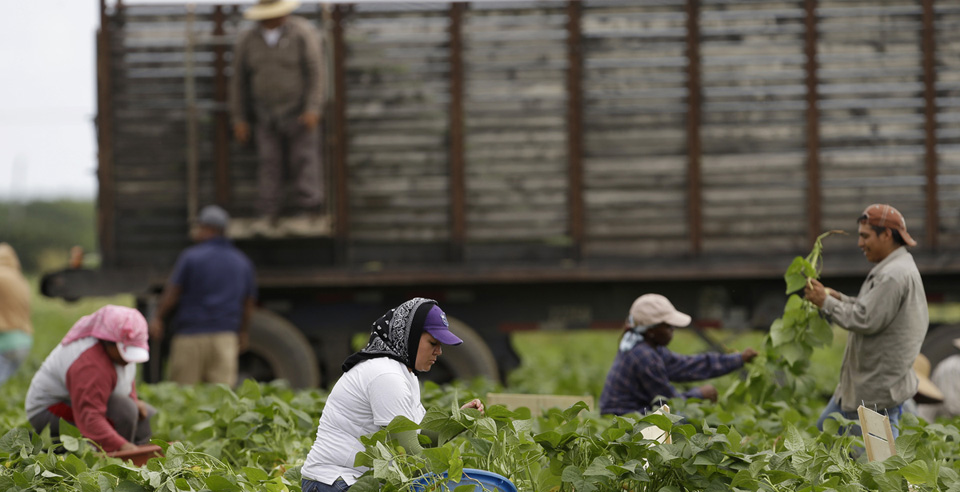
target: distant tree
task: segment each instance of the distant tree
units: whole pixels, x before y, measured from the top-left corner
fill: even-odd
[[[0,202],[0,241],[9,243],[17,252],[25,272],[37,273],[67,266],[70,248],[79,244],[86,252],[97,254],[96,235],[96,220],[95,205],[92,201],[56,200],[57,201]]]

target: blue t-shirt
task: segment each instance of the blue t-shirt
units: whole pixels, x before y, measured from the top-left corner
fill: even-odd
[[[226,238],[216,237],[188,248],[179,256],[169,282],[181,288],[179,305],[174,319],[178,334],[190,334],[238,331],[241,325],[246,298],[256,298],[257,292],[254,269],[251,261]]]

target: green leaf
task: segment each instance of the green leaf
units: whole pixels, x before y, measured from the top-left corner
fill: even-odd
[[[419,430],[421,428],[419,424],[413,422],[408,418],[402,415],[399,415],[393,419],[386,427],[387,432],[391,434],[395,434],[403,432]]]
[[[120,481],[114,490],[114,492],[148,492],[146,488],[142,487],[141,485],[129,480],[120,480]]]
[[[20,450],[31,445],[30,431],[22,427],[15,427],[6,432],[0,440],[0,452],[8,454],[20,453]]]
[[[80,441],[78,438],[68,435],[61,435],[60,437],[64,448],[71,452],[77,452],[80,448]]]
[[[350,488],[350,492],[380,492],[381,488],[380,481],[371,475],[362,475]]]
[[[798,343],[791,343],[779,347],[780,354],[790,365],[794,365],[797,361],[804,360],[808,357],[808,354],[805,347]]]
[[[786,294],[790,294],[804,288],[808,277],[803,274],[806,272],[813,271],[815,277],[815,271],[804,258],[797,256],[787,269],[784,277],[786,284]]]
[[[264,471],[262,469],[250,467],[243,467],[241,470],[248,480],[255,484],[261,482],[269,480],[269,475]]]
[[[646,422],[655,425],[661,429],[665,431],[670,431],[672,427],[672,421],[666,416],[662,414],[649,414],[640,419],[642,422]]]
[[[833,340],[833,331],[828,321],[823,318],[818,313],[808,318],[809,328],[809,332],[811,335],[810,341],[813,346],[817,347],[831,344]]]
[[[595,458],[588,468],[583,473],[584,476],[598,476],[611,479],[615,479],[616,475],[607,468],[613,466],[613,462],[611,458],[606,456],[600,456]]]
[[[778,318],[770,325],[770,337],[772,344],[775,348],[792,340],[792,334],[785,329],[783,318]]]
[[[217,475],[211,475],[205,478],[205,485],[214,492],[229,492],[240,491],[241,489],[236,483],[223,476]]]
[[[799,432],[794,426],[791,425],[786,428],[786,434],[784,442],[784,447],[788,450],[794,453],[800,452],[805,450],[803,439]]]
[[[900,474],[910,483],[914,485],[927,484],[928,482],[928,475],[930,471],[930,467],[925,461],[917,460],[904,467],[899,470]],[[930,485],[935,485],[935,481],[934,483]]]

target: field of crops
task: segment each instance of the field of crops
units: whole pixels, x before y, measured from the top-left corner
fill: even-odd
[[[407,454],[383,432],[370,436],[359,460],[373,469],[351,491],[409,490],[414,478],[429,471],[458,475],[463,468],[487,469],[510,478],[521,491],[726,491],[730,490],[807,491],[916,490],[960,491],[957,460],[960,455],[960,421],[926,424],[907,414],[896,446],[898,455],[881,463],[869,463],[855,452],[861,439],[838,434],[836,421],[822,434],[814,424],[835,381],[843,343],[841,334],[823,327],[809,331],[780,326],[773,335],[716,333],[712,336],[736,350],[752,345],[763,353],[745,371],[712,381],[722,392],[719,404],[690,401],[671,401],[674,416],[608,417],[578,405],[537,415],[488,405],[484,416],[471,409],[460,411],[458,403],[494,391],[598,395],[614,352],[617,333],[533,333],[514,340],[525,364],[511,375],[506,389],[485,380],[440,387],[427,382],[422,393],[428,413],[421,425],[440,434],[440,440],[419,456]],[[326,395],[322,390],[293,391],[283,385],[246,382],[235,391],[219,386],[180,387],[170,384],[140,385],[139,394],[161,411],[154,421],[154,436],[167,456],[153,459],[143,468],[102,456],[73,429],[65,431],[62,453],[54,453],[51,438],[31,433],[21,406],[32,373],[74,320],[106,302],[129,304],[130,298],[88,300],[74,305],[38,298],[34,318],[37,334],[32,360],[3,388],[0,400],[0,490],[165,491],[299,491],[299,469],[313,440]],[[673,444],[655,444],[642,438],[640,431],[651,424],[671,431]],[[680,330],[672,348],[685,353],[704,349],[701,340]],[[387,431],[400,431],[417,425],[398,418]],[[820,345],[835,337],[832,347]]]

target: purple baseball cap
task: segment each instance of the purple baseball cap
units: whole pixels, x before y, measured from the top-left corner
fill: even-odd
[[[449,324],[445,314],[437,305],[433,305],[427,314],[424,321],[424,331],[429,333],[441,343],[447,345],[458,345],[464,342],[449,330]]]

